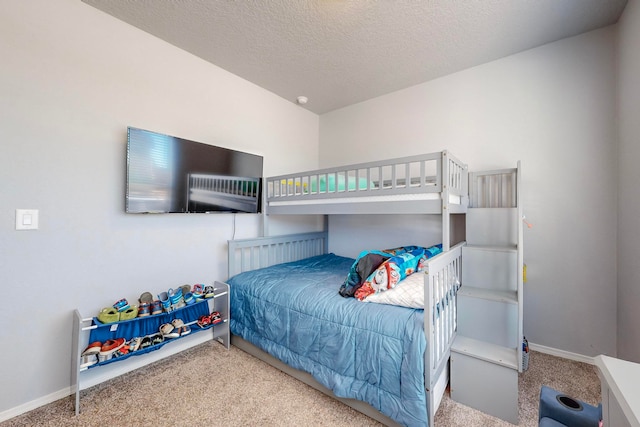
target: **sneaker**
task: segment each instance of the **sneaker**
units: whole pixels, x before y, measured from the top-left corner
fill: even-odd
[[[212,286],[206,286],[204,289],[204,297],[208,299],[214,297],[214,287]]]
[[[139,299],[140,304],[151,304],[153,301],[153,297],[151,293],[149,292],[145,292],[143,293],[142,293]]]
[[[151,314],[154,315],[161,314],[163,311],[163,306],[161,302],[162,301],[156,300],[151,304]]]
[[[123,299],[118,300],[117,302],[113,304],[113,306],[117,311],[122,312],[128,309],[130,306],[126,299],[123,298]]]
[[[219,312],[215,311],[210,314],[211,324],[218,324],[222,322],[223,320]]]
[[[119,357],[120,357],[129,353],[129,348],[127,344],[125,343],[126,344],[119,349],[114,352],[112,357],[116,358]]]
[[[197,321],[197,325],[201,328],[205,328],[211,325],[211,320],[210,315],[202,315]]]
[[[142,338],[139,349],[141,350],[147,348],[151,346],[152,344],[151,338],[148,336],[146,336]]]
[[[195,299],[192,293],[190,292],[189,292],[184,295],[184,301],[186,305],[191,305],[195,303]]]
[[[96,353],[92,353],[94,354],[87,354],[82,356],[81,361],[80,368],[87,368],[94,365],[98,363],[98,357]]]
[[[200,284],[195,284],[191,292],[195,301],[196,302],[197,302],[201,301],[204,297],[204,285]]]
[[[161,343],[165,340],[164,339],[163,335],[159,334],[155,334],[150,337],[151,343],[151,345],[156,345]]]
[[[170,339],[180,337],[181,333],[181,327],[179,328],[173,328],[173,330],[167,334],[163,334],[163,337]]]
[[[169,289],[168,293],[169,301],[170,299],[172,305],[176,305],[181,301],[183,301],[182,288],[183,287],[180,287],[176,289]]]
[[[112,359],[112,353],[106,354],[104,355],[100,353],[98,355],[98,363],[101,363]]]
[[[162,335],[165,336],[172,332],[175,328],[171,323],[165,323],[160,326],[159,330]]]
[[[168,294],[168,292],[160,292],[162,293],[158,294],[158,298],[160,301],[162,305],[164,311],[168,313],[172,311],[171,301],[170,300]]]
[[[142,338],[138,337],[135,337],[130,340],[127,344],[130,352],[134,352],[139,350],[141,347],[142,342]]]
[[[105,324],[117,322],[120,320],[120,314],[115,308],[111,307],[107,307],[102,309],[98,315],[98,319],[100,322]]]
[[[109,355],[113,355],[113,353],[122,348],[125,344],[125,338],[118,338],[116,339],[111,339],[105,342],[102,346],[99,354],[104,356]]]
[[[182,290],[182,294],[183,296],[190,292],[191,290],[191,286],[187,284],[186,284],[182,286],[181,285]]]
[[[145,317],[150,315],[151,313],[151,308],[150,304],[144,303],[143,303],[139,306],[138,311],[138,317]]]
[[[99,353],[101,349],[102,345],[102,343],[97,341],[92,343],[83,351],[82,356],[95,355]]]
[[[138,316],[138,308],[135,306],[133,306],[128,308],[120,313],[120,321],[133,319]]]

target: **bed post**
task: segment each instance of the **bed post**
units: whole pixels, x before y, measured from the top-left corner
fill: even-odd
[[[323,218],[323,227],[322,231],[328,234],[329,232],[329,215],[324,215]],[[325,253],[328,253],[328,243],[325,239]]]
[[[262,210],[261,233],[261,237],[265,237],[269,235],[268,227],[267,202],[267,194],[268,188],[267,181],[263,176],[262,181],[263,184],[262,189],[261,200],[262,206]]]
[[[442,213],[442,250],[446,252],[450,249],[450,222],[449,199],[449,195],[450,171],[447,151],[442,151],[441,166],[442,170],[441,179],[442,193],[441,191]]]

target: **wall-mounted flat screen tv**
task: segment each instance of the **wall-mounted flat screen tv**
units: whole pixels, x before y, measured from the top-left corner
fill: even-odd
[[[236,212],[257,213],[261,212],[261,199],[263,164],[262,156],[210,145],[132,127],[128,127],[126,193],[126,213],[193,213]]]

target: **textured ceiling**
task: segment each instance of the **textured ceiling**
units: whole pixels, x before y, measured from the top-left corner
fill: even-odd
[[[616,23],[628,0],[252,0],[81,0],[103,11],[293,102],[302,94],[309,98],[305,108],[320,114],[391,92],[557,40]]]

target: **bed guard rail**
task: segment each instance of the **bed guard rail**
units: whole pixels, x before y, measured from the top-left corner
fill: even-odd
[[[428,341],[428,354],[425,354],[425,383],[428,388],[432,380],[437,379],[444,364],[439,362],[444,358],[448,358],[451,346],[455,337],[457,329],[457,292],[461,285],[462,269],[462,248],[467,242],[461,242],[454,246],[448,251],[442,253],[428,260],[426,269],[425,286],[425,313],[424,326]]]
[[[301,259],[328,253],[328,235],[327,231],[286,235],[234,240],[228,240],[228,277],[244,272],[282,263],[296,261]]]
[[[342,166],[266,178],[267,202],[278,201],[295,201],[347,197],[362,197],[443,192],[443,186],[452,195],[462,196],[467,194],[467,166],[446,151],[434,153]]]

